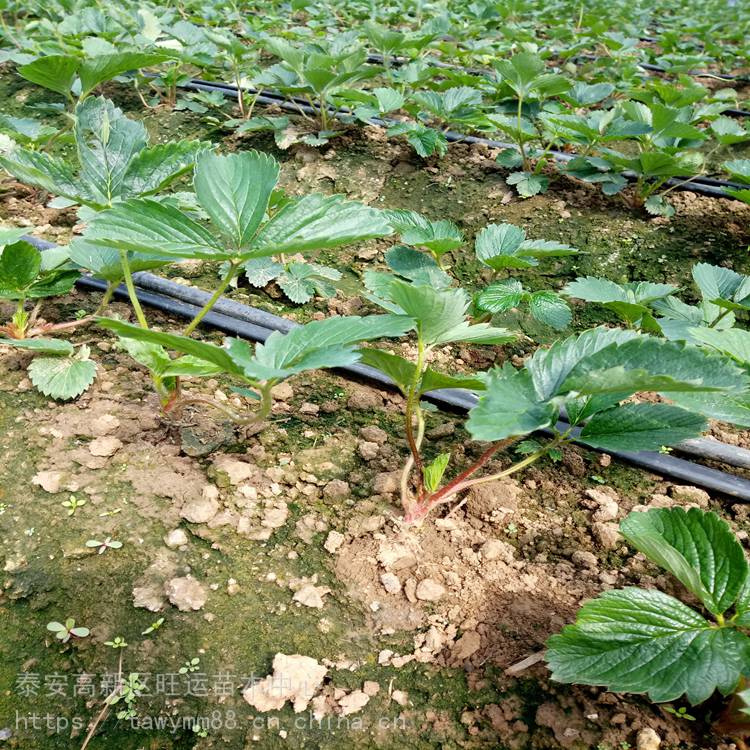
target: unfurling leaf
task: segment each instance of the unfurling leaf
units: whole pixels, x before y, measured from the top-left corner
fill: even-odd
[[[423,474],[425,487],[428,492],[435,492],[438,488],[450,460],[450,453],[441,453],[432,462],[423,468]]]

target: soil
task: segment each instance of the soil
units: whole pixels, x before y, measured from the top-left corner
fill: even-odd
[[[599,529],[640,504],[711,504],[742,532],[750,528],[744,507],[727,508],[696,489],[683,489],[579,449],[568,450],[561,463],[538,465],[515,480],[477,488],[462,507],[438,513],[417,530],[402,527],[391,480],[406,449],[397,432],[402,407],[399,397],[323,374],[297,381],[276,405],[273,419],[264,431],[248,438],[225,426],[212,454],[195,458],[195,444],[215,415],[188,411],[179,422],[162,421],[144,375],[105,338],[96,349],[100,375],[91,390],[73,404],[50,403],[30,388],[24,370],[26,355],[2,354],[3,469],[0,473],[3,580],[0,714],[13,733],[8,747],[48,749],[79,746],[86,722],[100,710],[102,697],[73,697],[75,675],[111,673],[119,655],[104,644],[121,635],[130,645],[123,653],[125,671],[152,675],[174,673],[189,659],[200,658],[199,675],[235,675],[230,695],[145,695],[136,702],[141,725],[111,719],[89,747],[156,748],[338,747],[577,748],[634,746],[639,730],[653,728],[667,747],[715,748],[703,714],[696,723],[678,719],[644,700],[551,683],[542,662],[508,675],[505,670],[542,651],[546,638],[572,619],[581,601],[606,588],[637,584],[672,589],[669,581]],[[272,713],[255,712],[240,696],[248,677],[265,678],[277,653],[306,655],[328,668],[313,705],[320,718],[300,720],[290,707]],[[480,448],[465,439],[454,417],[436,413],[427,424],[437,450],[453,448],[459,465]],[[204,739],[188,731],[148,731],[147,716],[212,716],[216,725]],[[93,635],[63,647],[44,635],[47,622],[69,617],[90,628]],[[79,724],[43,735],[14,716],[51,713]],[[36,676],[43,684],[58,674],[69,679],[66,695],[24,695],[19,686]],[[109,537],[124,544],[99,555],[84,542]],[[194,382],[187,387],[208,394],[227,393],[223,382]],[[63,311],[95,302],[78,293],[63,302]],[[69,516],[62,503],[72,496],[88,501]],[[380,690],[361,707],[359,691],[375,682]],[[139,635],[160,616],[166,623],[151,636]],[[169,329],[171,322],[155,314],[155,323]]]
[[[612,462],[605,456],[577,448],[566,449],[559,464],[547,460],[509,481],[477,488],[461,506],[443,507],[416,530],[400,524],[394,477],[407,451],[398,426],[404,409],[400,397],[322,373],[300,378],[279,395],[266,429],[250,435],[223,423],[216,413],[190,410],[170,421],[161,416],[145,375],[107,338],[82,329],[74,338],[91,342],[99,372],[95,385],[75,403],[52,403],[30,388],[24,353],[0,353],[0,523],[2,579],[0,594],[0,739],[7,747],[40,750],[80,747],[89,721],[101,710],[107,690],[84,691],[85,675],[95,675],[95,684],[119,668],[149,680],[150,690],[136,700],[137,721],[109,719],[88,747],[105,749],[392,748],[622,749],[636,747],[641,730],[655,730],[665,748],[732,748],[709,731],[719,705],[703,705],[692,722],[640,698],[553,683],[539,655],[547,638],[572,619],[581,602],[608,588],[642,584],[681,593],[618,539],[615,523],[636,506],[700,505],[721,512],[746,544],[750,527],[747,508]],[[226,142],[239,148],[264,146],[282,160],[282,183],[289,191],[334,190],[379,206],[410,208],[457,221],[469,239],[491,220],[522,224],[533,238],[562,239],[582,249],[582,255],[545,265],[524,278],[532,288],[559,287],[575,274],[671,281],[688,286],[687,255],[747,272],[748,206],[676,193],[677,215],[669,221],[636,215],[589,188],[558,180],[547,195],[521,202],[508,189],[490,151],[458,144],[446,160],[425,163],[370,128],[344,135],[322,153],[304,148],[279,153],[264,137]],[[348,268],[344,295],[299,308],[267,295],[239,288],[235,298],[302,320],[324,313],[367,309],[357,295],[363,270],[381,262],[387,242],[373,242],[321,260]],[[276,674],[277,654],[311,657],[310,674],[325,673],[308,708],[262,712],[241,696],[249,684]],[[42,208],[47,197],[6,181],[0,199],[0,216],[62,243],[77,229],[74,212]],[[479,453],[454,415],[432,413],[427,426],[433,452],[451,451],[457,468]],[[437,361],[468,369],[526,353],[527,341],[502,352],[455,348],[438,352]],[[91,636],[59,644],[45,625],[71,617],[91,630]],[[188,389],[247,408],[222,379],[188,382]],[[91,296],[73,292],[46,316],[53,320],[96,305]],[[455,275],[472,286],[480,269],[469,252],[452,258]],[[168,114],[184,136],[204,132],[193,114]],[[211,285],[212,267],[178,270],[194,284]],[[518,316],[507,321],[543,342],[552,335]],[[156,137],[165,134],[166,114],[149,113],[145,120]],[[33,91],[5,81],[18,107],[34,98]],[[183,717],[207,717],[207,737],[192,731]],[[109,538],[123,543],[100,554],[85,542]],[[179,329],[177,322],[151,312],[148,317],[164,329]],[[576,327],[590,325],[593,313],[576,310]],[[119,635],[131,644],[120,653],[106,644]],[[68,514],[71,495],[87,503]],[[172,675],[178,687],[164,691],[164,675]],[[129,308],[117,302],[113,310],[127,319]],[[35,727],[33,715],[53,721]],[[143,635],[162,616],[163,625]],[[174,723],[154,729],[156,719]]]

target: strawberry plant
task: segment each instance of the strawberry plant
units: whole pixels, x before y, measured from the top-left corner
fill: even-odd
[[[645,209],[651,214],[669,216],[674,215],[674,209],[665,197],[675,186],[662,190],[668,179],[683,177],[688,181],[702,171],[705,157],[694,149],[708,137],[694,122],[695,112],[691,106],[674,107],[655,102],[647,103],[631,100],[618,105],[618,125],[616,130],[635,142],[638,150],[636,154],[625,153],[602,146],[595,156],[579,157],[568,164],[564,172],[585,181],[601,183],[606,194],[615,194],[624,188],[623,173],[628,173],[635,178],[631,202],[634,206]]]
[[[400,389],[406,400],[404,430],[411,455],[403,470],[401,480],[401,499],[410,521],[418,517],[418,511],[436,490],[449,462],[441,455],[431,464],[426,463],[421,455],[425,429],[424,406],[420,400],[425,393],[440,388],[465,388],[476,390],[485,388],[482,379],[475,377],[442,374],[427,365],[434,347],[452,343],[470,343],[503,344],[513,340],[514,335],[505,329],[493,327],[486,323],[470,324],[469,317],[471,298],[464,290],[457,288],[435,288],[426,277],[415,283],[382,273],[370,272],[365,278],[372,300],[391,313],[408,318],[417,338],[417,357],[413,363],[400,356],[376,349],[362,349],[362,361],[389,376]],[[415,475],[417,505],[413,508],[410,481],[413,470]]]
[[[420,121],[430,124],[434,123],[446,130],[450,125],[472,129],[485,121],[482,112],[483,99],[481,90],[467,86],[457,86],[449,88],[444,91],[415,91],[406,106],[407,110],[413,112]]]
[[[131,70],[152,66],[163,62],[169,58],[164,52],[121,51],[108,54],[80,58],[72,55],[56,54],[44,55],[17,68],[17,73],[27,80],[64,96],[72,103],[77,99],[80,103],[101,84]]]
[[[665,403],[632,403],[625,400],[638,392],[655,391],[676,399],[684,395],[708,395],[745,398],[750,382],[746,373],[722,356],[626,330],[596,328],[557,342],[549,349],[538,349],[520,370],[507,363],[475,377],[445,376],[428,367],[427,361],[433,346],[450,342],[506,343],[511,337],[505,329],[491,329],[467,324],[468,297],[459,289],[440,290],[395,280],[387,284],[379,277],[370,283],[385,309],[414,317],[419,352],[415,362],[378,350],[365,350],[362,361],[383,371],[395,381],[406,397],[405,428],[410,454],[402,476],[402,499],[407,521],[419,522],[435,507],[470,487],[512,474],[574,439],[587,445],[605,450],[657,450],[700,434],[707,427],[704,419],[692,409]],[[445,484],[440,482],[448,462],[444,459],[430,469],[421,456],[425,421],[419,399],[425,392],[440,387],[466,388],[480,393],[478,404],[469,412],[466,428],[473,439],[490,444],[477,460]],[[474,477],[499,451],[538,430],[551,429],[554,436],[546,445],[507,468],[484,477]],[[557,425],[562,407],[566,410],[569,424]],[[413,491],[410,482],[413,468],[415,473]]]
[[[109,99],[89,98],[77,105],[75,112],[74,134],[76,145],[77,170],[61,159],[42,152],[16,147],[0,158],[0,165],[19,180],[59,197],[52,205],[57,207],[80,204],[88,209],[88,216],[127,198],[156,194],[192,168],[196,155],[210,144],[196,141],[178,141],[149,147],[147,131],[142,123],[128,118]]]
[[[283,61],[268,68],[253,79],[253,85],[263,88],[272,88],[288,94],[304,96],[317,115],[323,140],[332,134],[330,127],[331,114],[329,108],[332,98],[362,80],[373,77],[378,73],[378,67],[365,65],[367,52],[356,44],[351,34],[342,34],[327,44],[317,43],[296,46],[281,38],[269,38],[266,43],[267,48]]]
[[[439,19],[435,18],[416,31],[401,31],[386,27],[373,21],[366,21],[363,27],[364,32],[373,49],[383,56],[386,68],[390,67],[392,57],[400,55],[408,55],[413,56],[422,52],[440,34]]]
[[[661,508],[631,513],[620,525],[624,538],[651,561],[675,577],[697,605],[689,606],[675,597],[658,590],[632,587],[607,591],[583,605],[574,623],[548,639],[546,657],[554,679],[560,682],[602,686],[614,693],[643,693],[658,704],[684,697],[693,705],[701,704],[718,691],[726,697],[745,687],[750,649],[750,569],[742,547],[726,522],[713,513],[697,509]],[[737,693],[733,711],[724,716],[719,726],[738,738],[750,734],[745,690]]]
[[[272,389],[287,379],[306,371],[352,365],[361,358],[356,346],[359,342],[402,335],[413,323],[407,318],[396,314],[364,317],[343,317],[314,321],[285,333],[273,332],[263,344],[257,344],[254,351],[246,340],[229,337],[221,347],[184,336],[151,330],[116,320],[102,319],[100,325],[115,332],[120,338],[124,347],[135,360],[148,368],[157,385],[165,412],[176,412],[192,403],[204,403],[220,409],[237,424],[260,424],[269,416],[273,403]],[[214,376],[221,372],[243,384],[232,389],[238,395],[257,402],[258,408],[248,416],[235,413],[222,404],[199,396],[182,395],[178,379],[179,375]],[[166,350],[179,351],[182,356],[172,359]]]
[[[517,150],[502,151],[497,161],[503,166],[512,169],[520,166],[521,171],[513,171],[507,179],[508,184],[514,185],[521,197],[529,197],[546,191],[550,180],[542,173],[547,161],[541,130],[536,120],[546,100],[564,93],[570,89],[571,84],[564,76],[547,72],[545,62],[538,56],[524,51],[507,60],[501,60],[495,63],[498,80],[495,93],[498,99],[505,101],[515,99],[515,112],[488,116],[491,123],[515,144]]]
[[[476,236],[475,250],[478,260],[493,271],[495,275],[508,270],[528,269],[537,265],[541,259],[573,255],[579,251],[566,244],[552,241],[527,239],[524,230],[511,224],[490,224]],[[527,305],[531,316],[540,322],[557,330],[567,328],[572,316],[567,303],[551,290],[528,292],[517,279],[503,279],[494,281],[486,288],[475,296],[475,307],[481,312],[494,314],[506,312],[523,304]]]
[[[432,256],[439,267],[443,267],[443,255],[459,248],[464,242],[463,235],[457,226],[449,220],[432,221],[417,212],[405,210],[390,210],[385,212],[386,218],[393,229],[397,232],[404,243],[418,248],[427,250]]]
[[[198,204],[209,218],[209,227],[172,205],[147,199],[130,199],[98,214],[81,239],[71,243],[72,257],[106,278],[124,278],[141,332],[138,337],[123,334],[128,352],[149,370],[162,405],[168,410],[180,401],[180,376],[210,375],[222,370],[242,378],[244,370],[220,349],[188,338],[234,280],[245,270],[257,284],[259,273],[275,273],[272,263],[259,268],[252,263],[295,253],[308,253],[360,240],[388,235],[393,231],[381,213],[359,203],[344,200],[339,196],[308,195],[297,198],[280,200],[274,195],[280,168],[272,157],[254,151],[223,156],[204,151],[196,160],[194,184]],[[208,301],[184,329],[183,338],[157,339],[165,335],[149,330],[148,322],[137,297],[132,274],[134,268],[186,258],[220,261],[223,265],[222,280]],[[187,357],[172,361],[164,346],[186,353]],[[296,263],[291,265],[321,272],[315,264]],[[295,291],[303,298],[306,288],[302,283]],[[268,412],[268,393],[260,411]],[[266,378],[250,376],[256,385]],[[300,282],[318,283],[300,275]],[[199,351],[185,350],[185,345],[198,347]],[[243,349],[243,357],[251,356]]]
[[[0,345],[22,350],[36,355],[29,366],[28,373],[33,384],[45,395],[64,400],[78,396],[90,386],[96,375],[96,366],[89,358],[90,352],[88,346],[82,345],[76,350],[70,342],[52,336],[88,323],[94,319],[90,316],[68,322],[52,323],[41,317],[42,300],[69,292],[80,274],[70,262],[65,248],[59,248],[42,253],[29,243],[20,238],[25,230],[0,229],[0,299],[14,302],[15,310],[9,322],[0,325]],[[106,305],[113,291],[111,286],[102,301],[102,306]],[[35,304],[30,310],[26,307],[31,300]]]
[[[615,312],[629,327],[660,334],[671,340],[682,340],[699,343],[696,332],[703,329],[726,329],[735,326],[735,313],[750,311],[750,277],[725,268],[704,263],[694,264],[691,272],[701,298],[700,304],[691,305],[681,301],[674,293],[679,290],[674,285],[645,282],[634,282],[619,284],[606,279],[594,277],[578,278],[563,289],[563,295],[598,303]]]
[[[135,294],[132,281],[133,259],[142,267],[144,263],[162,263],[190,258],[217,261],[225,264],[222,279],[211,298],[185,329],[185,335],[190,334],[234,280],[245,270],[247,262],[278,256],[283,262],[286,255],[313,252],[390,234],[392,230],[381,213],[360,203],[345,200],[340,196],[308,195],[278,202],[276,211],[270,208],[279,175],[279,164],[271,157],[254,150],[225,156],[204,152],[195,160],[194,187],[198,204],[209,218],[208,227],[173,205],[148,199],[129,199],[98,215],[80,240],[72,242],[72,255],[83,263],[87,259],[106,265],[105,272],[121,272],[131,293],[131,300],[141,326],[147,327],[146,319]],[[258,269],[251,264],[249,268],[251,281]]]

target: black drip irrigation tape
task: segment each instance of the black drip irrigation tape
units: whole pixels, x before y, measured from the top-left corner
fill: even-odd
[[[723,189],[743,190],[747,185],[705,177],[698,176],[693,178],[673,178],[666,181],[665,186],[678,190],[692,192],[714,198],[734,199]],[[261,104],[277,106],[289,112],[315,116],[318,112],[309,102],[292,97],[287,97],[278,92],[264,90],[262,94],[251,88],[246,88],[244,92],[257,97],[256,101]],[[209,82],[193,78],[190,82],[180,85],[180,89],[223,93],[225,97],[236,99],[238,92],[237,87],[230,84]],[[506,149],[516,147],[512,143],[463,134],[453,131],[443,131],[446,141],[456,143],[481,144],[491,148]],[[576,158],[577,154],[554,151],[548,151],[549,156],[559,163],[566,163]],[[335,118],[350,117],[352,113],[329,105],[327,109]],[[372,118],[367,122],[378,127],[387,127],[397,122],[381,118]],[[638,176],[626,170],[622,175],[633,182]]]
[[[745,502],[750,502],[750,481],[725,472],[668,455],[652,452],[634,452],[606,451],[613,457],[653,473],[682,481]],[[267,312],[221,297],[212,311],[203,318],[203,323],[227,334],[263,343],[273,331],[287,332],[298,324]],[[179,317],[191,319],[208,300],[211,295],[203,290],[183,285],[146,272],[139,272],[133,276],[137,286],[137,297],[141,303]],[[441,389],[425,394],[427,398],[438,406],[451,411],[466,412],[476,404],[478,397],[467,391],[456,389]],[[378,387],[396,389],[393,381],[374,368],[364,365],[353,365],[336,369],[345,375]],[[78,287],[87,291],[104,291],[106,283],[88,276],[82,276],[77,283]],[[27,236],[26,240],[43,250],[55,247],[54,243]],[[127,298],[127,291],[121,285],[115,292],[116,298]],[[727,457],[731,457],[733,446],[725,446],[721,449]],[[569,430],[569,424],[562,421],[556,426],[560,430]],[[552,430],[541,430],[545,434],[552,434]]]

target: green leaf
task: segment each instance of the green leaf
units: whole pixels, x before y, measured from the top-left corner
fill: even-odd
[[[675,208],[663,195],[652,195],[645,201],[644,206],[647,212],[652,215],[671,217],[675,215]]]
[[[74,348],[70,342],[60,339],[35,338],[27,339],[12,339],[0,338],[0,345],[9,346],[15,348],[23,349],[45,354],[51,354],[70,355],[74,353]]]
[[[580,361],[573,369],[561,387],[561,391],[574,391],[580,394],[588,394],[625,391],[633,393],[641,391],[669,392],[674,391],[706,391],[723,390],[736,393],[743,393],[750,383],[747,375],[724,357],[709,354],[695,347],[646,336],[641,337],[602,349]]]
[[[692,275],[701,292],[703,299],[710,302],[719,299],[731,300],[747,278],[729,269],[705,263],[698,263],[693,266]]]
[[[503,83],[510,87],[513,92],[520,98],[530,97],[538,85],[545,85],[547,77],[544,72],[546,66],[541,57],[530,52],[520,52],[507,60],[503,59],[495,62],[495,67]],[[555,79],[562,76],[551,76]],[[570,85],[566,81],[566,88]]]
[[[419,335],[428,346],[437,343],[444,334],[464,322],[469,303],[468,297],[463,290],[455,289],[435,290],[430,287],[418,286],[394,278],[387,289],[390,299],[407,315],[416,321]]]
[[[59,271],[44,273],[29,287],[25,291],[25,295],[30,299],[35,299],[65,294],[71,290],[80,276],[79,272],[75,270]]]
[[[505,168],[510,169],[514,169],[519,167],[523,164],[523,159],[519,151],[513,148],[507,148],[500,151],[496,158],[496,163]]]
[[[120,252],[101,241],[90,241],[86,238],[74,238],[69,246],[70,259],[79,266],[91,272],[98,277],[113,282],[120,282],[124,276]],[[133,272],[157,268],[169,263],[168,259],[156,259],[130,252],[128,253],[130,269]]]
[[[742,547],[726,522],[714,513],[692,508],[686,511],[681,508],[660,508],[641,513],[632,513],[621,523],[621,530],[625,538],[636,548],[673,575],[715,615],[722,615],[734,604],[745,583],[749,569]]]
[[[750,139],[750,135],[741,125],[738,121],[730,117],[724,116],[720,116],[711,123],[710,127],[713,134],[717,141],[724,145],[731,145],[743,142]]]
[[[203,358],[195,357],[191,355],[184,355],[175,359],[171,359],[161,372],[166,377],[207,377],[222,373],[224,369],[216,364],[207,361]]]
[[[109,100],[103,97],[91,97],[78,104],[75,113],[75,135],[80,167],[80,178],[87,193],[95,198],[94,208],[109,206],[122,195],[123,183],[131,161],[147,145],[147,131],[142,123],[128,118]]]
[[[726,188],[724,191],[727,195],[729,195],[738,200],[750,204],[750,189],[743,189],[739,190]]]
[[[484,264],[497,271],[508,268],[528,268],[538,264],[538,259],[549,257],[564,256],[576,254],[577,250],[565,244],[548,241],[536,240],[527,240],[524,230],[511,224],[490,224],[477,235],[475,243],[475,249],[478,259]]]
[[[120,336],[119,345],[137,362],[143,365],[157,375],[162,375],[165,370],[171,363],[171,359],[168,353],[164,347],[158,344],[126,337],[127,336]]]
[[[181,258],[198,258],[210,260],[228,260],[235,257],[216,244],[216,239],[210,231],[172,205],[148,199],[130,199],[98,214],[83,235],[83,239],[125,250],[147,254],[153,257],[175,256]]]
[[[431,493],[437,490],[450,460],[451,453],[441,453],[430,463],[423,467],[423,473],[425,488]]]
[[[20,148],[14,148],[7,156],[0,156],[0,165],[21,182],[35,186],[52,193],[79,202],[81,198],[88,199],[92,197],[86,187],[80,184],[71,168],[63,160],[45,153],[32,151]]]
[[[670,393],[669,398],[677,404],[711,419],[727,422],[743,427],[750,427],[750,394],[727,394],[723,392],[683,392],[681,393]]]
[[[211,218],[215,226],[235,250],[248,250],[266,212],[271,194],[279,178],[279,164],[270,156],[257,151],[249,151],[225,155],[206,152],[199,156],[196,162],[194,184],[198,201]]]
[[[701,327],[689,329],[693,340],[731,357],[741,364],[746,365],[750,362],[750,332],[735,328],[723,330],[718,330],[714,328]]]
[[[404,392],[407,390],[414,377],[416,366],[412,363],[400,356],[377,349],[367,348],[360,350],[361,362],[366,365],[373,367],[386,375]]]
[[[97,321],[99,326],[113,331],[121,338],[156,344],[184,353],[214,364],[229,374],[242,375],[243,371],[234,361],[225,348],[179,335],[147,329],[115,319],[102,318]]]
[[[615,451],[633,451],[658,450],[663,446],[672,446],[683,440],[698,436],[708,427],[703,418],[676,406],[659,403],[626,403],[621,406],[595,413],[585,425],[579,437],[581,441],[596,448]]]
[[[404,392],[409,388],[414,379],[416,368],[414,364],[401,357],[381,350],[368,348],[360,350],[361,362],[376,369],[390,377],[399,387]],[[417,389],[419,395],[435,390],[450,388],[460,388],[475,391],[485,390],[485,385],[482,380],[469,376],[443,374],[428,367],[423,373]]]
[[[404,104],[404,96],[398,91],[392,88],[379,87],[372,90],[377,100],[380,113],[387,113],[401,108]]]
[[[390,269],[395,273],[417,284],[423,284],[439,288],[446,288],[451,286],[453,282],[451,276],[441,269],[433,257],[425,253],[406,246],[397,246],[392,248],[385,253],[385,260]]]
[[[17,73],[27,80],[58,93],[68,96],[75,80],[79,62],[77,58],[65,55],[47,55],[37,59],[32,62],[17,68]]]
[[[23,237],[23,235],[30,231],[29,228],[16,228],[0,226],[0,252],[2,252],[2,248],[7,245],[15,243]]]
[[[389,235],[392,231],[382,212],[355,201],[347,201],[340,195],[326,196],[319,194],[309,194],[286,204],[260,231],[251,251],[243,253],[243,257],[259,257],[337,247],[346,244]]]
[[[561,292],[567,296],[593,302],[628,301],[627,294],[622,286],[610,280],[602,278],[587,276],[588,277],[578,278],[574,281],[567,284]]]
[[[478,259],[482,262],[495,270],[500,270],[504,268],[526,268],[533,264],[533,259],[528,261],[520,259],[518,264],[514,265],[514,260],[522,244],[526,238],[525,230],[510,224],[505,223],[501,225],[491,224],[480,231],[475,240],[475,250]]]
[[[423,126],[417,126],[407,131],[407,140],[417,154],[422,158],[427,158],[435,154],[442,156],[447,153],[448,143],[444,134],[435,129]]]
[[[313,322],[292,329],[286,334],[274,331],[263,344],[258,344],[253,355],[246,342],[239,339],[228,339],[226,346],[234,361],[248,378],[265,381],[283,379],[307,370],[346,366],[359,360],[360,354],[353,348],[356,343],[386,337],[400,336],[412,327],[412,321],[404,316],[385,315],[363,317],[335,317]]]
[[[572,313],[566,302],[559,297],[556,293],[549,291],[539,291],[532,294],[529,302],[531,315],[539,321],[557,330],[561,330],[565,328],[570,324],[572,317]]]
[[[80,65],[79,74],[81,85],[81,98],[85,98],[96,86],[126,72],[158,64],[168,59],[167,55],[160,53],[129,51],[100,55],[87,58]]]
[[[484,380],[472,376],[456,375],[450,375],[438,372],[428,367],[423,374],[422,379],[419,385],[419,391],[420,395],[436,390],[443,389],[464,389],[472,391],[483,391],[486,387]]]
[[[665,298],[677,291],[677,287],[669,284],[659,284],[648,282],[633,282],[620,285],[606,279],[588,276],[583,278],[579,278],[569,284],[562,290],[563,294],[588,301],[601,303],[616,311],[628,320],[636,320],[641,317],[646,309],[643,305]],[[634,308],[632,315],[629,308]]]
[[[340,271],[316,264],[301,262],[294,262],[287,265],[277,277],[277,283],[291,301],[300,304],[306,303],[316,294],[322,297],[333,297],[336,293],[336,289],[328,280],[338,281],[341,277]]]
[[[9,293],[19,293],[31,286],[37,278],[40,272],[42,259],[40,251],[26,241],[18,241],[4,247],[0,256],[0,297],[5,296],[12,298]]]
[[[280,275],[284,270],[284,266],[274,261],[269,257],[248,260],[244,265],[245,274],[250,285],[260,289],[265,286]]]
[[[743,587],[740,592],[735,605],[735,623],[740,627],[750,627],[750,576],[747,577]]]
[[[493,313],[503,313],[519,306],[524,297],[525,293],[521,282],[513,279],[507,279],[492,284],[482,291],[477,298],[477,306],[482,310]]]
[[[611,345],[627,341],[638,336],[635,332],[599,327],[554,343],[549,349],[538,349],[528,361],[526,367],[530,374],[540,401],[546,401],[559,394],[566,379],[578,362]]]
[[[478,404],[470,411],[466,426],[467,430],[475,440],[493,442],[511,437],[522,436],[554,424],[557,418],[557,409],[550,403],[539,401],[530,374],[525,370],[517,371],[508,364],[501,369],[492,369],[486,379],[486,393],[480,397]]]
[[[723,166],[730,174],[734,179],[742,183],[746,183],[750,184],[750,159],[737,159],[724,162]]]
[[[455,224],[448,220],[431,221],[417,212],[404,210],[390,210],[385,212],[388,221],[395,231],[399,233],[403,242],[409,245],[425,247],[438,256],[456,249],[462,245],[464,241],[463,235]]]
[[[416,321],[418,333],[423,342],[429,346],[457,341],[501,344],[513,340],[514,336],[504,329],[492,327],[485,323],[471,325],[465,320],[470,301],[467,294],[462,289],[435,289],[425,286],[418,286],[396,279],[388,286],[389,298],[401,310]]]
[[[718,689],[725,695],[734,690],[745,668],[750,650],[750,640],[738,631],[728,628],[717,628],[696,612],[676,599],[659,591],[628,588],[605,592],[596,599],[588,602],[579,611],[575,625],[569,625],[548,640],[546,657],[554,679],[560,682],[604,686],[611,692],[647,693],[653,702],[673,701],[685,694],[691,704],[702,703]]]
[[[177,178],[190,170],[193,166],[197,155],[211,146],[207,142],[180,140],[143,148],[129,163],[122,186],[124,195],[135,197],[158,193]]]
[[[28,368],[29,378],[36,388],[46,396],[61,400],[68,400],[79,396],[94,382],[96,375],[96,366],[94,362],[88,359],[80,359],[76,357],[38,357],[33,359]]]
[[[609,83],[588,84],[581,81],[577,81],[564,97],[572,101],[579,106],[588,106],[597,103],[610,96],[615,90],[615,86]]]
[[[545,176],[523,171],[511,173],[506,179],[507,184],[515,186],[518,193],[521,197],[528,198],[532,197],[538,194],[546,192],[549,186],[549,178]]]

